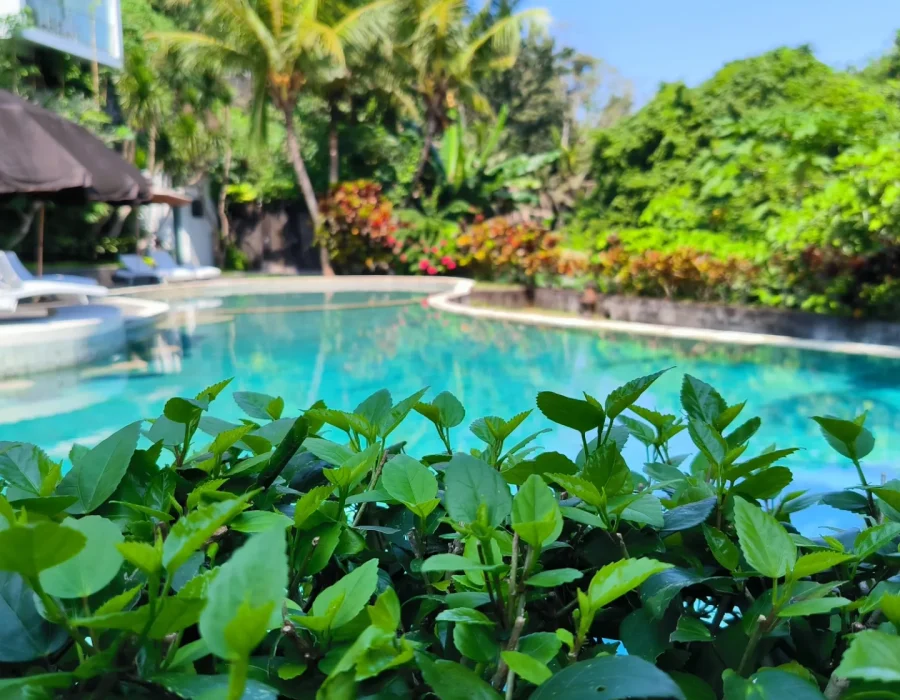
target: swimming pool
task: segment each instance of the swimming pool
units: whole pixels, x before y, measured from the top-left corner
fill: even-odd
[[[788,349],[720,345],[711,343],[546,329],[449,315],[426,308],[422,294],[337,292],[332,294],[246,295],[175,302],[176,314],[123,354],[95,366],[28,377],[0,384],[0,440],[34,442],[57,458],[64,458],[75,441],[92,445],[134,419],[158,417],[167,398],[190,395],[223,378],[236,377],[228,391],[214,406],[213,414],[231,420],[242,415],[227,395],[232,391],[257,391],[284,397],[286,417],[322,398],[333,407],[350,409],[374,391],[387,386],[398,400],[425,386],[454,392],[469,410],[466,422],[490,413],[507,417],[533,406],[537,391],[548,389],[576,397],[584,390],[600,398],[628,380],[667,367],[675,367],[641,399],[644,406],[680,414],[678,394],[683,373],[690,373],[716,386],[729,403],[748,400],[742,417],[760,416],[764,423],[748,454],[755,454],[774,441],[779,446],[805,448],[784,462],[795,470],[793,489],[833,490],[855,483],[854,470],[829,449],[809,416],[823,414],[850,416],[868,409],[867,426],[876,434],[876,447],[864,464],[872,482],[900,476],[891,456],[900,427],[900,361]],[[412,417],[400,432],[418,451],[439,447],[425,419]],[[558,428],[540,439],[543,447],[573,454],[580,448],[578,435]],[[847,525],[848,515],[822,506],[814,515],[814,526]],[[642,446],[631,440],[624,450],[631,467],[639,470],[645,456]],[[523,435],[549,425],[536,410],[520,430]],[[674,442],[684,452],[692,451],[684,434]],[[478,442],[466,432],[465,448]]]

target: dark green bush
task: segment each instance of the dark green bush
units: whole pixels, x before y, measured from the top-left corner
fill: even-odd
[[[403,698],[662,699],[699,700],[900,698],[900,556],[900,483],[870,486],[861,463],[875,443],[864,419],[816,418],[829,445],[854,464],[860,483],[841,492],[818,494],[791,491],[792,472],[780,464],[794,449],[749,448],[761,426],[758,417],[737,424],[744,403],[728,404],[713,387],[686,375],[682,391],[683,416],[661,415],[637,403],[661,373],[631,381],[601,401],[542,392],[536,405],[548,420],[581,435],[582,451],[573,458],[535,448],[537,434],[513,437],[531,413],[475,419],[468,428],[482,444],[470,453],[458,452],[464,407],[446,391],[425,403],[424,390],[395,403],[387,390],[375,393],[350,413],[316,404],[298,418],[285,416],[283,399],[241,391],[233,397],[247,417],[238,425],[208,415],[227,380],[190,398],[171,398],[158,420],[131,424],[92,448],[72,447],[69,473],[34,445],[0,442],[0,471],[6,496],[0,499],[0,698]],[[809,540],[791,526],[792,515],[819,502],[859,515],[860,528]],[[413,458],[404,450],[403,429],[422,420],[431,422],[445,451]],[[669,440],[686,430],[697,452],[690,460],[670,453]],[[620,452],[628,439],[644,444],[647,458],[638,471]],[[629,655],[615,653],[621,640]]]

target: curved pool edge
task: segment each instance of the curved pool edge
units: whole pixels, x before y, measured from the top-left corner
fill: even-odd
[[[471,306],[460,302],[469,295],[473,285],[429,296],[430,306],[439,311],[476,318],[571,330],[608,332],[686,340],[693,340],[725,344],[751,346],[770,346],[841,354],[900,359],[900,347],[885,345],[850,342],[803,339],[780,335],[686,327],[679,327],[636,322],[563,316]]]
[[[841,354],[900,359],[900,347],[866,343],[804,339],[781,335],[741,331],[731,331],[557,315],[471,306],[463,302],[475,285],[474,280],[453,277],[383,276],[347,276],[331,277],[315,276],[268,276],[224,277],[211,281],[129,287],[112,290],[111,294],[172,300],[204,296],[227,296],[249,294],[353,292],[399,292],[422,293],[435,310],[463,316],[535,326],[593,332],[607,332],[747,346],[770,346]]]

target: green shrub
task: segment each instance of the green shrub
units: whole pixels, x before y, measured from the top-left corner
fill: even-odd
[[[465,408],[446,391],[425,402],[425,389],[397,402],[380,390],[349,413],[317,404],[298,417],[286,416],[281,398],[247,392],[233,394],[247,418],[237,425],[208,415],[227,380],[188,398],[172,398],[156,421],[128,425],[93,448],[73,446],[69,473],[35,446],[0,442],[0,473],[6,485],[0,509],[0,696],[20,698],[414,698],[508,698],[812,699],[900,698],[900,557],[900,482],[869,486],[861,462],[875,445],[864,419],[815,418],[829,444],[855,466],[860,484],[824,495],[790,490],[792,475],[781,463],[794,449],[758,448],[759,418],[739,422],[744,403],[728,404],[713,387],[687,375],[683,381],[681,418],[640,407],[640,398],[661,373],[628,382],[601,401],[541,392],[536,406],[558,429],[578,432],[583,448],[575,458],[534,448],[538,432],[519,438],[528,410],[507,418],[488,416],[469,423],[479,448],[461,452]],[[819,502],[859,515],[861,528],[809,540],[790,524],[794,514]],[[431,422],[444,452],[410,456],[402,439]],[[669,440],[686,430],[697,453],[689,460],[670,453]],[[620,452],[628,439],[645,445],[646,461],[639,471]],[[615,655],[621,640],[629,655]]]

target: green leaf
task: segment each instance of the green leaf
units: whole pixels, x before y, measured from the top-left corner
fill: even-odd
[[[797,550],[790,536],[773,516],[737,497],[734,501],[735,522],[740,546],[748,563],[755,571],[768,578],[780,578],[786,576],[795,566],[797,559]]]
[[[893,540],[900,536],[900,524],[896,523],[883,523],[885,524],[863,530],[856,538],[854,545],[854,550],[858,557],[863,560],[878,552],[880,550],[892,544]],[[890,546],[895,554],[898,547]]]
[[[379,423],[379,435],[383,438],[387,437],[402,423],[422,397],[427,391],[426,387],[399,402],[391,408],[387,414]]]
[[[352,459],[355,453],[345,447],[324,439],[309,437],[304,440],[303,447],[318,458],[330,464],[339,466]]]
[[[34,579],[41,572],[69,560],[83,550],[86,544],[86,537],[80,531],[45,520],[34,525],[19,526],[0,531],[0,570],[17,573],[28,579]]]
[[[378,581],[377,560],[373,559],[355,569],[331,586],[320,592],[313,602],[311,611],[314,616],[324,617],[332,604],[338,601],[330,626],[335,629],[349,622],[361,612],[375,591]]]
[[[175,653],[167,667],[174,670],[192,664],[196,661],[209,655],[210,653],[208,646],[204,640],[200,639],[181,646]]]
[[[121,555],[130,563],[142,571],[148,574],[154,574],[162,568],[161,552],[151,545],[143,542],[121,542],[115,546]]]
[[[292,520],[280,512],[264,511],[251,511],[243,511],[232,521],[230,526],[232,530],[244,533],[258,533],[266,531],[273,528],[285,528],[289,527],[293,524]]]
[[[716,420],[727,408],[727,404],[718,392],[710,385],[690,375],[686,374],[683,380],[681,391],[681,402],[682,406],[689,417],[709,424],[714,424]]]
[[[41,489],[43,480],[48,472],[51,461],[47,455],[36,446],[24,443],[0,442],[0,479],[28,494],[35,496],[42,496]]]
[[[513,498],[511,523],[513,529],[523,541],[535,548],[547,545],[556,540],[562,530],[562,518],[557,500],[552,489],[538,475],[531,475]]]
[[[766,500],[774,498],[786,488],[794,480],[791,470],[785,467],[776,466],[764,470],[748,477],[733,487],[732,492],[756,500]]]
[[[521,637],[518,644],[518,651],[531,657],[539,661],[544,664],[549,664],[559,652],[563,643],[556,634],[551,632],[538,632]]]
[[[242,425],[229,430],[224,431],[216,435],[208,450],[214,454],[219,455],[223,454],[255,429],[255,425]]]
[[[677,622],[676,628],[670,636],[669,641],[674,642],[690,643],[693,642],[705,642],[712,641],[713,637],[708,628],[701,620],[693,617],[682,615]]]
[[[110,436],[91,449],[65,476],[57,489],[57,496],[74,496],[78,499],[67,511],[73,514],[84,514],[92,512],[112,496],[127,471],[132,456],[135,450],[140,433],[141,421],[129,425]]]
[[[670,626],[662,621],[652,618],[646,608],[637,608],[625,617],[619,625],[619,637],[627,654],[632,655],[653,663],[664,653],[672,647],[668,639]]]
[[[57,672],[55,673],[47,673],[35,674],[0,680],[0,697],[9,700],[26,700],[48,698],[56,696],[48,693],[49,689],[60,690],[68,688],[75,682],[75,674]]]
[[[652,576],[641,586],[640,595],[645,608],[655,619],[661,619],[664,615],[673,599],[685,588],[703,583],[707,579],[685,569],[673,567]]]
[[[523,653],[516,651],[505,651],[501,653],[502,659],[512,671],[523,679],[535,685],[539,686],[551,678],[553,674],[545,664]]]
[[[396,500],[406,505],[411,509],[416,506],[430,502],[436,497],[438,490],[437,481],[433,473],[429,469],[413,458],[401,454],[394,457],[385,464],[382,471],[382,487]]]
[[[221,393],[233,380],[233,378],[228,378],[207,387],[197,394],[196,399],[199,401],[213,402]]]
[[[114,522],[98,516],[87,516],[79,519],[68,518],[63,522],[64,526],[80,532],[86,538],[86,545],[75,556],[54,567],[42,571],[39,578],[42,586],[47,593],[58,598],[85,598],[103,589],[118,573],[124,561],[123,557],[115,546],[125,540]]]
[[[371,425],[377,425],[390,414],[392,406],[392,398],[390,392],[385,389],[381,389],[370,396],[357,406],[352,413],[363,418]]]
[[[662,505],[659,499],[651,493],[644,492],[633,496],[620,496],[609,499],[608,504],[609,510],[618,514],[621,519],[641,525],[646,525],[656,529],[662,529],[665,523]],[[616,504],[618,499],[625,499],[625,507],[620,507]]]
[[[456,522],[471,523],[476,521],[479,510],[483,505],[487,512],[488,525],[495,528],[502,523],[510,513],[512,504],[512,497],[508,486],[499,473],[480,459],[458,452],[445,466],[445,506],[450,517]]]
[[[730,571],[735,571],[739,565],[740,557],[740,553],[736,545],[732,542],[730,538],[717,528],[703,524],[703,530],[704,536],[712,554],[719,564]]]
[[[664,526],[662,531],[663,535],[692,528],[703,523],[708,519],[716,504],[716,498],[712,497],[677,507],[664,513]]]
[[[437,615],[436,620],[439,621],[459,623],[474,625],[495,626],[494,622],[484,614],[472,608],[458,607],[443,611]]]
[[[447,553],[433,555],[423,562],[421,568],[422,573],[454,571],[480,571],[493,569],[494,567],[482,564],[457,554]]]
[[[768,467],[781,459],[797,452],[797,448],[788,448],[790,449],[773,450],[769,451],[731,467],[726,471],[726,478],[730,481],[735,481],[740,478],[748,476],[754,471]]]
[[[417,663],[422,673],[423,678],[440,700],[501,700],[501,696],[489,685],[472,671],[459,664],[445,660],[433,660],[424,654],[420,653],[416,655]]]
[[[803,555],[798,558],[791,575],[795,579],[799,579],[826,571],[844,562],[854,559],[853,555],[844,554],[839,552],[825,551],[819,551]]]
[[[843,656],[840,664],[834,672],[838,677],[871,681],[892,682],[900,682],[900,637],[875,630],[868,630],[854,635],[849,647]]]
[[[439,420],[441,425],[447,428],[452,428],[461,424],[465,417],[465,409],[455,396],[451,393],[446,391],[437,395],[431,404],[438,410]]]
[[[190,700],[219,700],[225,698],[231,700],[228,675],[204,675],[184,673],[165,673],[149,677],[151,682],[164,688],[171,693]],[[278,700],[278,691],[256,680],[248,679],[241,694],[234,700]]]
[[[294,525],[299,528],[316,512],[323,502],[325,502],[333,490],[333,486],[318,486],[302,496],[297,502],[295,506],[294,517]]]
[[[454,644],[460,654],[479,663],[492,663],[496,659],[500,649],[498,642],[495,640],[493,631],[488,629],[483,625],[476,625],[461,623],[455,623],[453,631]]]
[[[397,629],[401,622],[401,605],[398,597],[393,588],[388,587],[384,591],[376,600],[373,605],[368,606],[367,611],[372,624],[387,632],[393,634]]]
[[[603,503],[604,499],[596,486],[588,480],[575,476],[562,474],[552,473],[547,475],[547,477],[562,487],[571,496],[579,498],[591,505],[598,507]]]
[[[36,596],[20,575],[0,570],[0,662],[9,663],[27,662],[52,654],[61,648],[70,638],[63,627],[52,624],[43,618],[36,607]]]
[[[177,521],[167,536],[163,546],[162,563],[170,573],[175,572],[196,551],[207,541],[212,534],[242,512],[254,494],[250,493],[235,499],[225,500],[201,507]]]
[[[801,601],[787,605],[778,612],[778,617],[794,617],[805,616],[828,613],[837,608],[843,607],[853,602],[843,597],[825,597],[821,598]]]
[[[276,420],[280,418],[284,407],[284,403],[283,399],[256,392],[234,392],[233,397],[235,402],[242,411],[251,418],[266,420]]]
[[[143,585],[141,584],[126,590],[103,603],[96,611],[96,615],[104,615],[121,612],[135,601],[143,589]]]
[[[576,569],[566,568],[560,569],[543,571],[532,576],[525,581],[526,586],[527,585],[543,588],[554,588],[565,583],[573,582],[583,577],[582,572]]]
[[[209,586],[206,605],[199,618],[200,633],[212,653],[226,660],[246,657],[263,639],[268,630],[281,626],[282,606],[288,581],[288,567],[285,532],[282,528],[276,528],[251,536],[219,569],[218,574]]]
[[[672,568],[673,565],[646,558],[625,559],[614,562],[603,567],[592,578],[589,588],[589,595],[592,609],[597,610],[639,586],[651,576],[664,570]]]
[[[871,452],[874,447],[875,439],[871,432],[861,424],[828,416],[814,416],[813,420],[818,423],[824,436],[833,449],[847,458],[861,460]]]
[[[632,700],[639,698],[645,700],[686,700],[680,688],[669,676],[645,660],[632,656],[604,656],[572,664],[559,672],[541,686],[530,696],[530,700]]]
[[[598,429],[603,423],[605,419],[604,411],[600,407],[583,400],[571,398],[552,392],[540,392],[537,397],[537,406],[544,416],[553,422],[583,433]]]
[[[205,402],[197,400],[181,398],[176,397],[168,400],[164,407],[164,416],[173,422],[184,425],[193,422],[207,406]]]
[[[693,442],[711,464],[721,465],[728,449],[727,443],[718,431],[707,423],[692,417],[688,424],[688,431]]]
[[[767,669],[752,676],[748,679],[742,678],[729,669],[723,672],[724,690],[724,700],[783,700],[787,698],[794,700],[824,700],[824,697],[815,685],[793,673],[771,669]]]
[[[616,389],[610,393],[605,402],[605,412],[611,421],[637,401],[644,392],[663,374],[669,370],[663,370],[650,375],[635,379]]]

